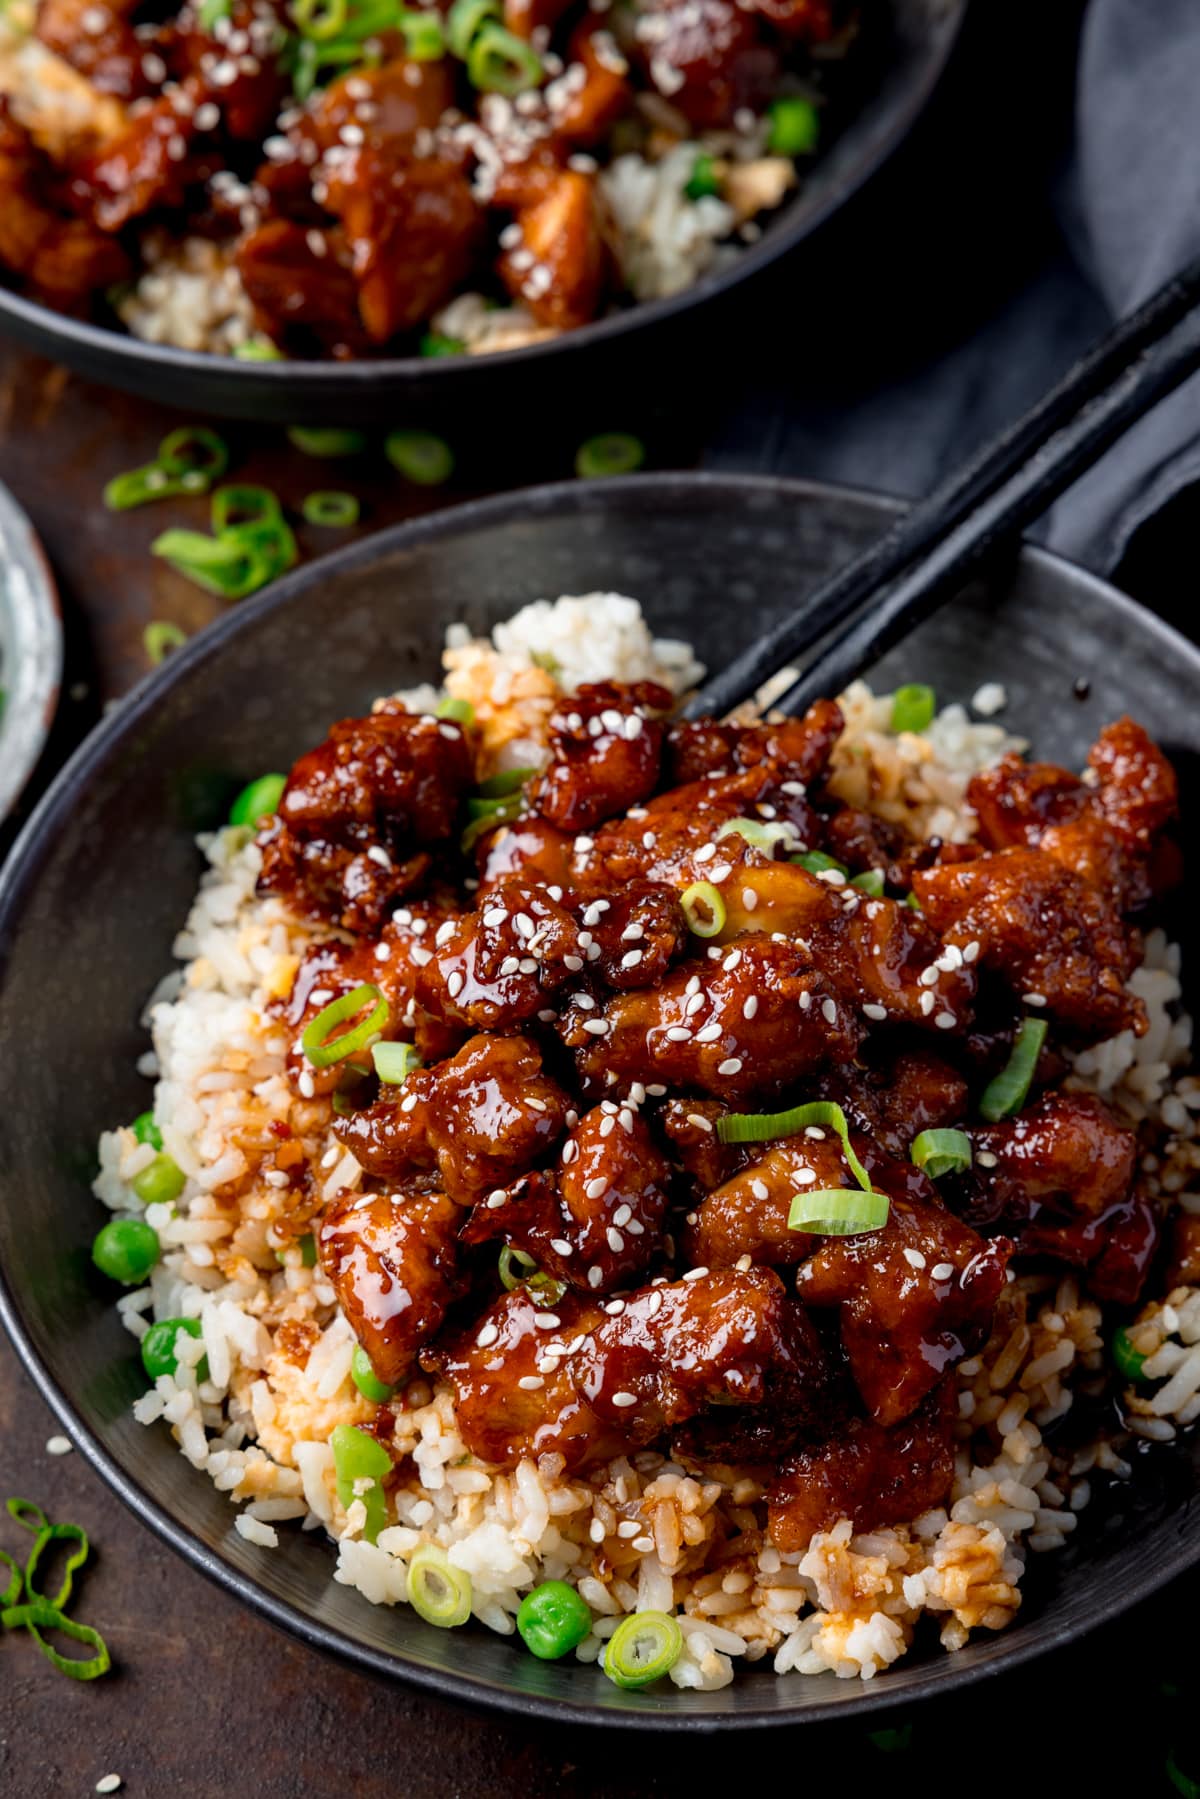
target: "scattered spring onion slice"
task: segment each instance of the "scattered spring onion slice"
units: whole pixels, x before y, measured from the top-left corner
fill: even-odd
[[[808,1190],[795,1195],[791,1203],[788,1220],[788,1229],[820,1235],[849,1235],[876,1230],[887,1223],[891,1202],[882,1193],[852,1189]]]
[[[219,488],[213,497],[214,536],[186,530],[168,530],[153,541],[151,550],[200,587],[223,598],[238,599],[258,590],[298,561],[298,547],[275,498],[268,490],[248,487]]]
[[[229,459],[228,448],[218,434],[205,427],[179,427],[163,439],[153,462],[113,478],[104,489],[104,503],[111,510],[127,510],[157,499],[184,494],[206,493],[225,472]]]
[[[49,1520],[45,1512],[34,1502],[18,1497],[11,1497],[5,1501],[5,1508],[11,1518],[23,1529],[35,1535],[49,1526]]]
[[[484,799],[491,800],[509,797],[520,792],[528,780],[539,772],[534,767],[518,767],[502,771],[482,781],[477,790],[479,796]]]
[[[1119,1372],[1129,1381],[1138,1383],[1143,1377],[1143,1369],[1147,1358],[1134,1349],[1127,1330],[1122,1326],[1114,1334],[1111,1345],[1112,1359]]]
[[[402,9],[394,24],[404,37],[406,53],[409,59],[416,62],[435,61],[444,58],[447,48],[445,30],[441,19],[435,11]]]
[[[1200,1781],[1190,1776],[1179,1766],[1173,1749],[1167,1755],[1165,1766],[1168,1779],[1175,1790],[1185,1799],[1200,1799]]]
[[[160,666],[170,651],[181,647],[187,642],[187,635],[177,623],[165,620],[155,620],[146,625],[143,634],[143,647],[152,666]]]
[[[979,1108],[981,1115],[990,1122],[996,1122],[1020,1110],[1028,1095],[1040,1054],[1046,1039],[1048,1027],[1046,1019],[1025,1017],[1019,1027],[1006,1065],[988,1084],[981,1097]]]
[[[495,800],[472,800],[467,803],[470,820],[461,837],[461,848],[464,853],[468,853],[481,835],[498,825],[511,822],[520,815],[524,802],[520,792]]]
[[[852,878],[848,884],[852,887],[861,891],[873,898],[879,898],[883,896],[885,887],[885,879],[882,869],[870,869]]]
[[[211,34],[216,24],[221,20],[229,17],[232,11],[232,0],[202,0],[198,13],[198,21],[202,30]]]
[[[375,1071],[381,1082],[391,1085],[403,1085],[410,1073],[422,1066],[422,1061],[414,1045],[408,1043],[382,1042],[373,1045],[372,1056]]]
[[[235,359],[245,361],[274,361],[285,360],[283,353],[271,340],[263,337],[257,337],[248,340],[234,347],[233,354]]]
[[[454,0],[446,17],[446,35],[452,53],[460,59],[465,60],[476,35],[485,23],[491,20],[499,20],[502,10],[499,0]]]
[[[437,718],[466,725],[473,723],[475,716],[474,706],[467,700],[448,696],[439,703],[436,713]]]
[[[356,524],[360,516],[360,504],[356,496],[347,492],[332,490],[318,490],[306,496],[302,502],[301,511],[304,520],[313,527],[334,528],[347,528]]]
[[[760,850],[769,857],[774,857],[776,845],[781,841],[794,840],[796,834],[787,824],[778,821],[770,822],[740,816],[726,821],[715,834],[715,840],[719,841],[727,835],[736,834],[752,847]]]
[[[906,895],[903,903],[908,908],[920,914],[923,909],[919,899],[915,892],[911,891]]]
[[[693,165],[692,173],[684,189],[685,196],[694,202],[706,197],[718,196],[720,192],[720,185],[715,173],[713,156],[703,152],[698,154]]]
[[[346,1511],[359,1498],[363,1503],[367,1514],[362,1537],[373,1544],[386,1523],[387,1511],[383,1482],[391,1470],[392,1460],[387,1450],[375,1437],[353,1426],[338,1424],[331,1433],[330,1442],[333,1451],[338,1501]]]
[[[105,1674],[111,1666],[111,1658],[103,1637],[92,1627],[77,1623],[44,1601],[38,1601],[6,1609],[0,1613],[0,1627],[8,1629],[26,1628],[47,1660],[60,1672],[75,1680],[90,1680]],[[40,1632],[53,1628],[66,1636],[93,1649],[94,1653],[89,1659],[79,1659],[63,1655],[44,1640]]]
[[[475,88],[484,92],[493,92],[511,98],[540,84],[543,72],[542,59],[531,45],[494,20],[488,20],[477,33],[468,51],[466,62],[468,79]]]
[[[316,1068],[327,1068],[364,1048],[385,1028],[389,1014],[388,1003],[378,987],[371,983],[364,983],[325,1006],[310,1022],[301,1039],[302,1049],[309,1062]],[[351,1028],[336,1036],[331,1035],[337,1025],[360,1014],[365,1013]]]
[[[366,438],[362,432],[355,430],[319,427],[291,427],[286,434],[294,447],[306,455],[318,459],[338,459],[360,454],[366,447]]]
[[[537,1263],[534,1257],[525,1252],[507,1244],[500,1249],[498,1265],[499,1277],[503,1286],[510,1291],[516,1290],[528,1277],[537,1271]]]
[[[256,828],[262,818],[274,815],[277,811],[286,786],[286,777],[281,774],[274,773],[261,776],[242,789],[234,800],[229,816],[229,825]]]
[[[603,1653],[604,1673],[618,1686],[627,1690],[636,1690],[646,1687],[666,1675],[682,1653],[684,1636],[676,1619],[662,1612],[644,1611],[625,1617],[606,1644]]]
[[[895,733],[920,733],[927,729],[935,716],[936,708],[936,696],[933,688],[925,684],[908,684],[897,689],[893,696],[890,728]]]
[[[820,121],[816,106],[809,100],[796,96],[777,99],[768,109],[769,122],[767,147],[772,155],[794,157],[813,154],[817,147],[820,133]]]
[[[815,876],[828,872],[834,872],[847,877],[849,872],[845,865],[823,851],[813,850],[788,858]]]
[[[409,1602],[425,1621],[441,1628],[454,1628],[466,1622],[471,1612],[472,1588],[469,1575],[451,1564],[444,1550],[431,1545],[423,1545],[414,1555],[409,1565],[406,1586]]]
[[[961,1172],[971,1166],[972,1152],[970,1140],[965,1133],[958,1129],[945,1128],[941,1129],[927,1129],[919,1133],[910,1146],[911,1160],[935,1181],[948,1174]]]
[[[47,1604],[57,1611],[63,1610],[69,1601],[72,1593],[74,1576],[87,1560],[89,1549],[87,1533],[77,1523],[48,1523],[38,1533],[24,1569],[24,1590],[30,1602]],[[42,1553],[55,1542],[69,1542],[77,1545],[66,1558],[58,1592],[52,1596],[42,1593],[34,1583]]]
[[[316,1266],[317,1258],[316,1243],[312,1234],[308,1233],[299,1239],[299,1245],[301,1252],[302,1265],[310,1269]]]
[[[356,1344],[352,1357],[351,1368],[351,1376],[354,1384],[364,1397],[376,1403],[384,1403],[392,1396],[394,1389],[379,1379],[375,1372],[368,1355],[361,1345]]]
[[[464,340],[433,332],[424,334],[420,341],[419,352],[422,357],[434,359],[464,354],[467,346]]]
[[[448,480],[454,469],[454,456],[449,446],[440,438],[430,433],[418,431],[396,431],[388,435],[384,443],[385,454],[394,467],[407,479],[421,486],[438,486]]]
[[[576,452],[575,467],[577,475],[585,480],[633,473],[645,462],[645,448],[641,441],[633,435],[613,432],[597,435],[585,441]]]
[[[20,1565],[7,1551],[0,1550],[0,1566],[9,1570],[10,1577],[0,1596],[0,1610],[5,1610],[17,1604],[21,1598],[23,1575]]]
[[[680,896],[680,904],[690,931],[701,938],[708,938],[718,935],[726,923],[727,913],[721,893],[715,885],[705,880],[690,885]]]
[[[794,1106],[783,1112],[772,1114],[728,1114],[717,1121],[717,1138],[723,1143],[760,1142],[795,1134],[810,1127],[831,1128],[841,1141],[843,1153],[856,1181],[864,1191],[872,1191],[869,1176],[850,1144],[848,1123],[843,1109],[837,1102],[818,1100]]]

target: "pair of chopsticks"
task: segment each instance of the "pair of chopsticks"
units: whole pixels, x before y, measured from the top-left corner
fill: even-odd
[[[800,676],[774,704],[790,714],[801,711],[823,694],[834,694],[959,590],[968,576],[991,552],[1012,541],[1139,419],[1200,366],[1200,258],[1094,346],[1043,399],[903,515],[891,529],[710,680],[689,700],[686,716],[722,715],[748,698],[781,669],[801,663]]]

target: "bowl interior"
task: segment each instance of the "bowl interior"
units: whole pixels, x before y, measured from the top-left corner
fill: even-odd
[[[395,398],[398,388],[418,410],[431,401],[443,406],[464,393],[474,402],[484,386],[499,387],[590,346],[624,357],[628,333],[674,321],[698,302],[736,285],[808,235],[882,165],[920,115],[947,64],[966,13],[968,0],[887,0],[888,30],[862,61],[860,96],[795,198],[768,218],[760,240],[680,294],[623,309],[569,334],[510,351],[470,358],[384,358],[344,363],[307,361],[249,362],[147,343],[108,327],[66,317],[0,285],[0,320],[8,333],[90,377],[160,401],[168,391],[176,404],[218,415],[298,423],[395,421]]]
[[[26,515],[6,489],[0,485],[0,692],[0,823],[16,801],[42,750],[54,712],[61,673],[62,647],[57,591],[45,554]]]
[[[1086,1516],[1076,1543],[1037,1578],[1016,1626],[955,1656],[913,1654],[869,1689],[833,1680],[745,1676],[718,1694],[622,1695],[593,1669],[542,1663],[480,1628],[445,1634],[332,1583],[329,1546],[293,1531],[273,1553],[252,1548],[234,1533],[232,1507],[178,1455],[164,1431],[134,1424],[128,1406],[144,1385],[132,1340],[122,1330],[87,1253],[100,1216],[87,1186],[98,1132],[144,1108],[148,1089],[133,1068],[144,1045],[139,1008],[165,970],[201,866],[190,833],[221,821],[233,790],[256,772],[286,765],[336,718],[363,709],[377,692],[436,676],[443,628],[461,618],[479,631],[536,597],[608,588],[638,595],[658,632],[690,638],[717,665],[886,524],[891,508],[878,499],[794,483],[669,476],[510,495],[383,535],[314,565],[223,621],[150,679],[82,750],[33,819],[0,884],[0,1087],[21,1100],[0,1110],[0,1305],[30,1369],[101,1471],[150,1522],[205,1569],[292,1629],[376,1667],[496,1704],[662,1727],[785,1722],[942,1691],[1073,1635],[1165,1579],[1200,1551],[1194,1449],[1156,1452],[1138,1478]],[[877,669],[878,681],[932,680],[943,699],[967,700],[985,678],[1007,685],[1009,728],[1035,736],[1038,752],[1076,764],[1099,726],[1126,709],[1147,721],[1192,776],[1200,739],[1194,696],[1200,657],[1178,637],[1092,578],[1040,553],[1025,552],[1017,566],[971,589]]]

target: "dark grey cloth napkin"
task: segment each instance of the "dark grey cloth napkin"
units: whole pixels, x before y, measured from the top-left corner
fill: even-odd
[[[1200,252],[1200,0],[980,1],[970,37],[932,121],[841,229],[777,275],[770,304],[775,316],[807,281],[827,289],[819,368],[806,356],[770,371],[749,369],[750,396],[731,408],[709,466],[754,467],[918,495],[1042,392],[1090,342]],[[1147,417],[1058,503],[1034,534],[1103,572],[1113,569],[1137,529],[1169,499],[1200,477],[1200,379],[1196,377]],[[821,256],[833,254],[838,267],[831,281],[822,271]]]

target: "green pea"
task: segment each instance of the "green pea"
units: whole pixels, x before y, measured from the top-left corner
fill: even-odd
[[[371,1361],[361,1345],[356,1345],[352,1358],[351,1371],[353,1382],[361,1393],[368,1399],[382,1404],[392,1396],[394,1389],[380,1380],[373,1368]]]
[[[517,1629],[530,1652],[540,1659],[549,1660],[561,1658],[583,1641],[593,1626],[590,1608],[576,1590],[563,1581],[551,1580],[536,1587],[522,1600],[517,1617]]]
[[[94,1241],[92,1251],[93,1262],[102,1273],[123,1285],[134,1286],[142,1283],[159,1259],[160,1248],[158,1237],[154,1230],[142,1220],[118,1218],[112,1220],[101,1229]]]
[[[185,1175],[178,1165],[170,1156],[161,1153],[134,1177],[131,1183],[132,1190],[145,1205],[174,1202],[179,1196],[185,1187]]]
[[[229,820],[231,825],[255,828],[261,818],[272,815],[277,811],[286,783],[286,777],[279,774],[267,774],[248,784],[237,796],[230,811]]]
[[[145,1111],[136,1118],[130,1127],[138,1143],[151,1145],[157,1151],[163,1151],[163,1141],[161,1133],[155,1122],[153,1111]]]
[[[147,1374],[153,1381],[165,1374],[176,1377],[179,1365],[176,1347],[178,1333],[183,1332],[196,1339],[203,1334],[199,1320],[192,1318],[173,1318],[158,1321],[151,1326],[141,1341],[141,1357]],[[196,1368],[197,1382],[207,1379],[209,1371],[207,1357],[203,1357]]]

